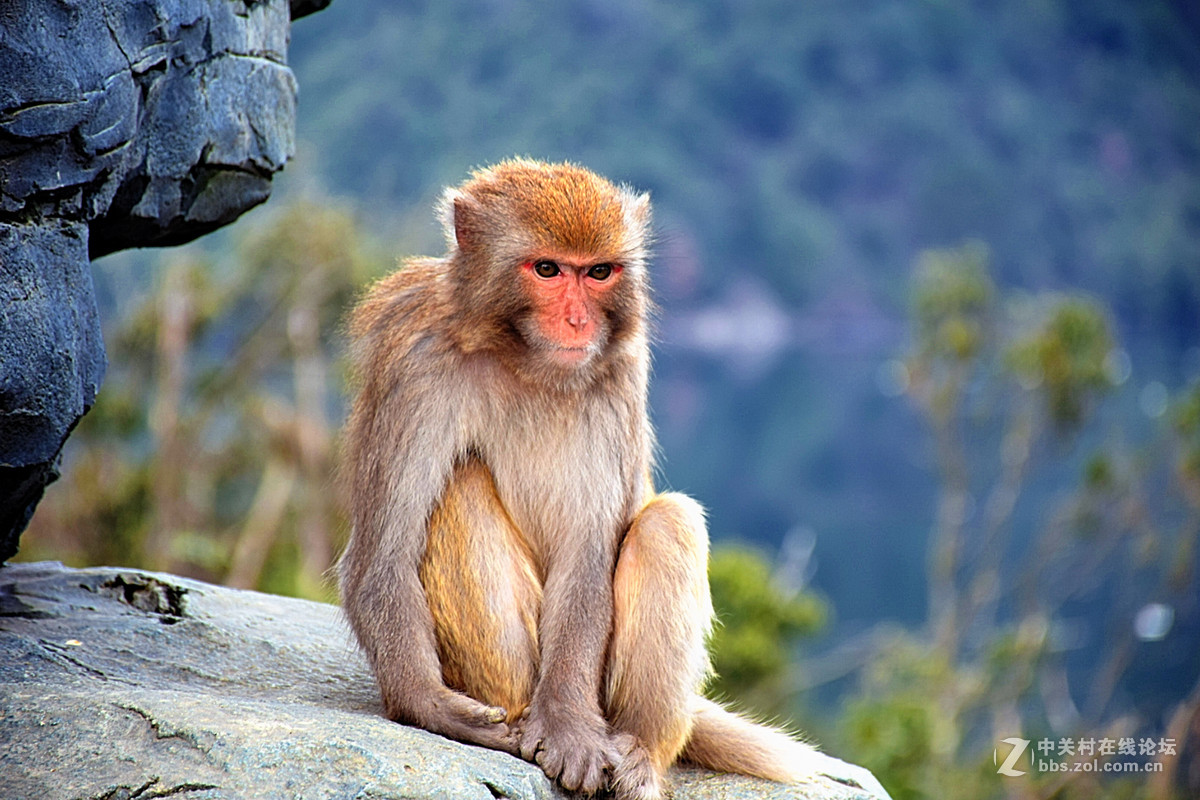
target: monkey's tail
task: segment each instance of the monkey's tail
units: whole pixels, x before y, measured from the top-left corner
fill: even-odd
[[[813,756],[816,752],[811,745],[797,740],[780,730],[754,722],[706,698],[696,697],[693,701],[693,727],[690,737],[681,754],[681,760],[715,771],[736,773],[787,783],[801,782],[813,777],[815,769]]]

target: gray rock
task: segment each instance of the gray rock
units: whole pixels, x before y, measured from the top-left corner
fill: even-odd
[[[458,743],[384,720],[368,669],[334,606],[212,586],[168,575],[110,568],[75,570],[44,562],[0,567],[0,785],[10,799],[181,797],[193,798],[564,798],[536,767],[509,755]],[[867,771],[829,757],[827,774],[809,786],[793,787],[690,769],[675,770],[676,798],[822,798],[844,800],[887,797]]]
[[[268,197],[271,176],[281,169],[294,150],[295,79],[286,62],[291,10],[285,0],[76,0],[25,0],[14,19],[4,19],[4,36],[0,38],[0,142],[0,221],[31,221],[60,217],[89,223],[89,252],[94,257],[124,248],[185,242],[232,220]]]
[[[45,485],[57,476],[57,455],[68,433],[91,404],[104,372],[103,356],[87,259],[125,248],[180,244],[226,224],[268,197],[272,177],[293,154],[296,84],[286,61],[291,19],[324,8],[330,0],[124,0],[23,0],[0,4],[0,296],[0,518],[0,562],[16,553],[18,539]]]
[[[16,551],[16,537],[24,528],[46,485],[57,477],[57,456],[69,431],[93,403],[107,367],[86,248],[86,227],[80,222],[52,220],[40,225],[0,224],[0,560]]]

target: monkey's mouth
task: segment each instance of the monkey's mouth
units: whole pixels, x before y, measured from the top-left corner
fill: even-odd
[[[552,351],[552,355],[559,361],[567,365],[575,365],[587,360],[592,354],[592,348],[584,346],[575,347],[557,346]]]

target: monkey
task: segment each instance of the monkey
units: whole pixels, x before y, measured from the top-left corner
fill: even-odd
[[[666,772],[675,761],[792,783],[811,776],[811,746],[729,711],[700,693],[711,671],[706,647],[713,614],[707,577],[708,535],[702,507],[682,493],[656,493],[652,479],[654,437],[647,410],[651,302],[648,282],[650,197],[573,164],[514,159],[475,171],[463,185],[445,190],[438,207],[448,249],[444,257],[413,257],[368,289],[349,316],[347,328],[357,389],[344,432],[344,477],[352,533],[337,566],[343,613],[373,669],[388,718],[468,743],[502,750],[531,761],[565,789],[590,794],[606,788],[620,800],[655,800],[668,791]]]

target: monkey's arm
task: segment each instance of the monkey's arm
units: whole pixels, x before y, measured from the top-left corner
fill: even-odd
[[[614,767],[622,756],[617,741],[609,735],[600,705],[600,689],[613,621],[614,597],[613,577],[618,546],[627,518],[640,508],[649,489],[649,446],[644,426],[629,421],[642,419],[641,396],[628,392],[624,403],[607,403],[601,408],[610,413],[582,413],[590,423],[574,433],[580,442],[586,442],[587,468],[575,479],[582,488],[587,474],[606,476],[607,483],[583,491],[598,495],[582,505],[591,513],[566,519],[548,563],[540,628],[541,670],[528,713],[520,729],[522,756],[531,757],[569,788],[593,789],[606,769]],[[603,454],[622,453],[622,457],[607,462]]]
[[[461,445],[458,422],[463,393],[434,390],[443,384],[431,378],[437,363],[427,357],[418,362],[411,351],[401,358],[410,362],[367,371],[370,378],[359,395],[347,430],[354,529],[339,566],[344,610],[376,674],[388,717],[463,741],[511,751],[514,747],[501,709],[486,706],[445,686],[437,652],[433,621],[418,571],[425,550],[428,519],[446,484]]]
[[[520,724],[520,748],[522,757],[536,761],[546,772],[568,788],[592,791],[604,783],[604,771],[615,765],[621,755],[609,733],[599,705],[600,683],[612,617],[613,591],[611,579],[614,554],[593,535],[582,538],[570,553],[562,553],[547,574],[540,625],[541,669],[526,716]]]

